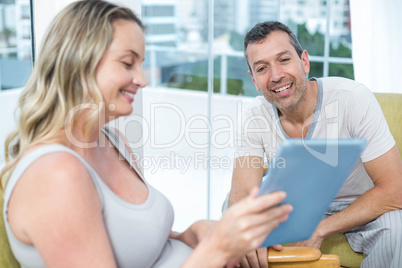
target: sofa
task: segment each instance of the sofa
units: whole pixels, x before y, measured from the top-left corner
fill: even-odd
[[[277,252],[270,250],[268,254],[268,258],[272,264],[270,267],[319,267],[322,262],[323,266],[327,267],[328,263],[332,263],[333,267],[339,267],[336,256],[340,256],[340,264],[344,267],[359,267],[364,255],[360,253],[356,253],[352,250],[347,242],[345,235],[341,234],[337,234],[325,239],[321,248],[321,253],[314,249],[308,248],[301,248],[291,249],[287,248],[282,252]],[[402,151],[402,94],[382,93],[376,93],[375,95],[382,109],[391,131],[395,139],[400,155]],[[0,268],[14,268],[19,267],[18,263],[15,259],[10,249],[5,230],[3,218],[3,199],[0,192]]]
[[[390,93],[374,93],[381,107],[391,132],[396,142],[401,158],[402,158],[402,94]],[[350,247],[344,234],[336,234],[324,240],[323,244],[321,248],[321,252],[327,254],[334,254],[340,256],[341,265],[345,267],[356,268],[360,267],[360,264],[363,259],[363,254],[354,252]]]
[[[0,208],[1,213],[0,218],[0,267],[3,268],[13,268],[20,267],[19,264],[14,257],[14,256],[9,245],[8,241],[4,224],[3,215],[3,202],[4,204],[2,192],[1,194],[0,192]]]

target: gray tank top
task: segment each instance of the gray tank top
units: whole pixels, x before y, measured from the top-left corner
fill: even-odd
[[[193,250],[182,242],[168,238],[173,222],[174,217],[172,205],[167,198],[146,182],[144,178],[130,159],[130,155],[120,137],[113,129],[106,127],[102,130],[148,187],[149,194],[147,200],[142,204],[134,204],[126,202],[114,193],[102,180],[89,164],[79,155],[67,147],[56,144],[42,146],[30,152],[21,159],[14,170],[5,189],[3,213],[7,235],[13,252],[22,267],[45,267],[42,259],[35,247],[21,242],[13,234],[8,223],[7,210],[11,194],[17,182],[26,169],[36,160],[45,155],[57,152],[67,152],[77,157],[86,167],[91,176],[96,187],[102,204],[103,218],[113,250],[116,261],[119,267],[179,267],[188,257]]]

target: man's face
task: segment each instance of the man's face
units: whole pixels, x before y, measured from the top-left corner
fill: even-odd
[[[249,72],[257,91],[262,91],[262,93],[267,100],[282,110],[297,108],[301,101],[307,88],[308,80],[306,77],[310,67],[307,52],[303,51],[301,58],[297,55],[295,48],[291,44],[289,35],[285,32],[281,31],[274,31],[260,43],[249,44],[246,50],[249,65],[250,65],[252,72]]]

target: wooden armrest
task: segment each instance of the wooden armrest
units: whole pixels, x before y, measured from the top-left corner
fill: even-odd
[[[314,261],[320,259],[321,255],[322,255],[320,251],[320,250],[314,248],[306,247],[282,247],[284,248],[280,251],[274,250],[273,248],[269,248],[268,251],[268,261],[269,263],[278,262],[291,262],[310,261]]]
[[[334,267],[332,268],[340,267],[340,260],[338,256],[334,255],[321,254],[320,250],[314,248],[304,247],[283,247],[283,250],[277,251],[271,248],[268,249],[268,259],[269,267],[272,268],[311,268]]]

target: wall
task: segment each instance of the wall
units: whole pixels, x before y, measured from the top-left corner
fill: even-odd
[[[399,52],[402,45],[402,36],[401,32],[402,24],[401,14],[402,8],[402,1],[398,0],[380,1],[374,1],[354,0],[350,2],[352,35],[353,43],[353,60],[354,64],[355,80],[366,85],[374,92],[402,93],[402,80],[400,64],[402,60],[402,53]]]
[[[14,112],[17,105],[18,99],[22,89],[13,89],[15,90],[0,91],[0,169],[4,162],[4,144],[6,137],[15,127]]]

